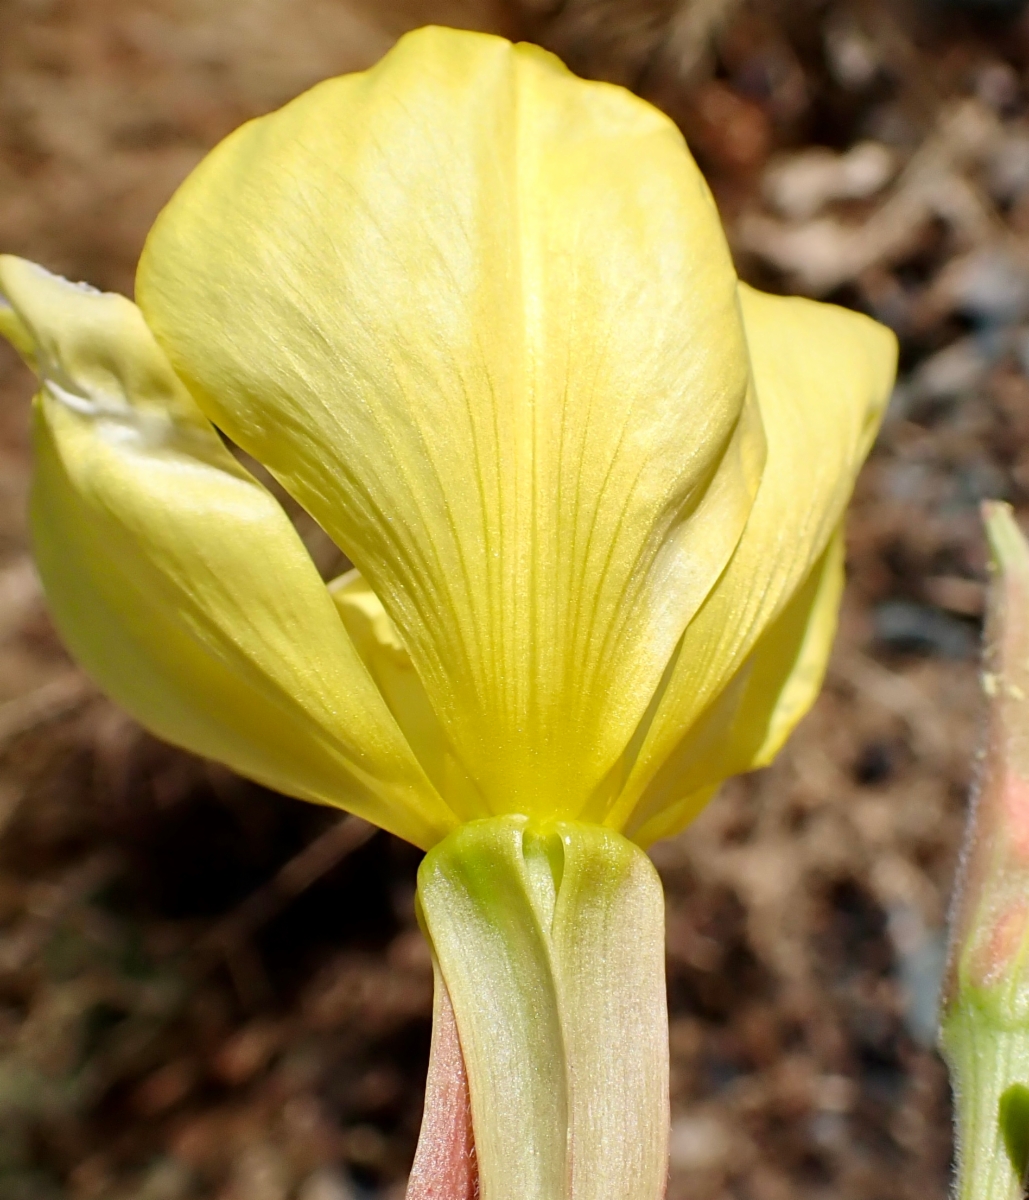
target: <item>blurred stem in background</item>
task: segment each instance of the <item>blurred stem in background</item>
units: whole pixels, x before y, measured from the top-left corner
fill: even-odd
[[[989,715],[978,788],[968,826],[952,920],[950,956],[944,989],[941,1045],[951,1072],[955,1100],[958,1159],[956,1195],[962,1200],[1013,1200],[1024,1195],[1029,1165],[1029,811],[1029,548],[1007,504],[986,502],[982,507],[992,558],[983,680]]]

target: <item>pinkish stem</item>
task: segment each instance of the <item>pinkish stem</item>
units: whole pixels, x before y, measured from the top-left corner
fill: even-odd
[[[992,987],[1020,972],[1025,987],[1025,952],[1029,935],[1029,677],[1029,550],[1008,505],[987,501],[983,512],[995,564],[989,590],[983,682],[988,702],[987,740],[981,766],[978,790],[967,831],[959,887],[952,916],[951,953],[943,999],[945,1007],[955,1002],[962,987]]]
[[[1027,1104],[1029,1093],[1029,548],[1009,506],[991,501],[982,506],[995,569],[990,584],[983,684],[988,698],[988,726],[977,795],[968,826],[959,886],[952,916],[950,961],[944,988],[940,1043],[952,1074],[958,1149],[955,1200],[1025,1200],[1029,1163]]]
[[[405,1200],[478,1200],[479,1180],[473,1134],[468,1081],[453,1008],[445,983],[438,969],[435,974],[435,992],[432,1036],[422,1124]]]

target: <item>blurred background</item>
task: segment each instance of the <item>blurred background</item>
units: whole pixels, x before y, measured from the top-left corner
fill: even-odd
[[[1029,509],[1029,20],[1015,0],[168,0],[0,0],[0,248],[109,289],[131,292],[134,263],[153,216],[206,149],[244,119],[276,107],[322,77],[370,65],[404,30],[429,21],[492,30],[552,47],[578,72],[631,86],[680,122],[721,204],[741,275],[763,287],[825,297],[873,313],[901,335],[902,377],[849,519],[850,585],[825,694],[773,769],[732,783],[690,831],[652,851],[667,888],[673,1115],[670,1200],[930,1200],[946,1196],[951,1145],[948,1082],[933,1046],[946,910],[983,708],[976,681],[985,566],[977,502],[997,496]],[[29,374],[0,346],[0,1197],[15,1200],[400,1200],[417,1135],[430,1028],[431,967],[412,914],[417,852],[399,842],[271,793],[154,741],[95,692],[64,655],[47,617],[25,540]],[[341,559],[315,526],[298,521],[320,569],[335,574]]]

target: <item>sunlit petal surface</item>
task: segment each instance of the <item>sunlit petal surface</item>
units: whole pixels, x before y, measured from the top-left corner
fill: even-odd
[[[111,692],[155,730],[294,794],[344,805],[425,846],[462,821],[503,813],[601,822],[645,843],[683,827],[727,775],[767,763],[816,696],[831,644],[842,582],[841,515],[885,404],[896,360],[893,335],[864,317],[830,306],[764,295],[738,283],[711,197],[674,124],[625,89],[576,79],[549,53],[488,35],[429,28],[407,35],[373,70],[329,81],[228,137],[188,179],[154,226],[139,269],[139,304],[78,289],[8,258],[0,329],[41,376],[34,518],[41,562],[55,612],[73,649]],[[348,554],[356,568],[326,589],[277,502],[236,463],[214,426],[271,470]]]
[[[776,625],[796,595],[796,609],[786,620],[792,628],[801,680],[819,680],[828,653],[839,585],[838,562],[830,553],[822,577],[816,568],[842,518],[856,472],[869,449],[892,385],[896,354],[894,335],[872,320],[836,307],[800,299],[767,296],[741,284],[740,293],[757,396],[769,448],[758,496],[730,565],[686,632],[626,786],[606,819],[635,836],[673,796],[658,783],[659,798],[647,792],[665,766],[674,757],[683,765],[682,742],[697,744],[697,757],[689,761],[702,769],[704,752],[698,744],[697,722],[706,721],[706,742],[719,737],[724,723],[736,723],[732,743],[754,745],[753,763],[730,754],[733,771],[765,762],[809,704],[817,689],[772,669],[763,696],[747,686],[746,670],[763,671],[757,652],[767,629],[767,640],[759,655],[777,654],[780,641],[788,660],[790,636]],[[685,772],[677,785],[682,800],[690,786],[690,772]],[[810,608],[810,640],[795,635],[808,629],[803,609]],[[695,804],[686,804],[682,824],[695,812]],[[737,722],[738,713],[752,725],[748,733]],[[663,820],[661,834],[673,832],[676,825]],[[722,692],[719,710],[711,707]]]
[[[247,776],[303,798],[345,806],[421,845],[431,844],[455,823],[412,754],[362,663],[299,537],[274,498],[238,465],[169,367],[133,303],[67,283],[22,260],[0,257],[0,290],[8,301],[0,322],[42,377],[33,420],[37,464],[31,511],[36,559],[57,624],[70,648],[102,686],[145,725],[172,742],[229,764]]]
[[[508,811],[575,816],[619,760],[645,712],[674,648],[726,565],[750,512],[764,460],[764,439],[750,381],[734,273],[712,198],[672,122],[623,89],[577,80],[546,52],[487,36],[428,28],[407,36],[373,71],[323,83],[279,112],[236,131],[187,181],[152,231],[137,278],[140,302],[157,338],[209,417],[276,474],[350,555],[398,629],[454,754],[480,794],[463,815]]]

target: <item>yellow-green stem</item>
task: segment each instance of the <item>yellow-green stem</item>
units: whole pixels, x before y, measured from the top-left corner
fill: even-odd
[[[644,853],[617,833],[599,826],[573,822],[532,829],[526,817],[506,816],[467,823],[428,853],[420,870],[418,892],[422,918],[452,1002],[467,1073],[482,1200],[659,1200],[665,1188],[668,1131],[668,1047],[664,975],[663,896],[655,870]]]

